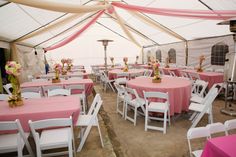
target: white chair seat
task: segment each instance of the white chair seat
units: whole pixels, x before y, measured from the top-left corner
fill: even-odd
[[[167,103],[155,102],[151,102],[148,107],[148,110],[151,111],[167,111],[168,109],[168,104]]]
[[[137,99],[134,99],[129,102],[130,105],[134,107],[138,105],[138,104],[145,104],[145,100],[141,98]],[[138,106],[138,107],[139,107],[140,106]]]
[[[42,133],[40,139],[40,147],[42,150],[56,148],[67,147],[68,145],[68,141],[69,143],[68,139],[70,138],[68,138],[70,130],[70,128],[60,128],[62,129],[58,129],[44,130]]]
[[[191,103],[189,107],[189,110],[197,111],[198,112],[202,112],[205,106],[205,105],[197,103]],[[209,114],[209,110],[207,110],[208,115]]]
[[[79,126],[88,126],[91,122],[93,126],[97,126],[97,124],[95,120],[93,120],[92,116],[94,115],[80,115],[76,125]]]
[[[13,149],[17,149],[18,145],[17,144],[17,133],[15,134],[6,134],[0,135],[0,149],[2,153],[7,152],[9,151],[4,151],[2,150],[7,150],[7,149],[11,150]],[[22,138],[21,137],[21,142],[22,146],[24,146],[24,142]],[[25,133],[25,137],[28,138],[29,134],[30,133]]]
[[[190,100],[192,102],[198,103],[202,103],[204,99],[204,98],[201,97],[197,95],[193,95]]]
[[[197,151],[193,151],[192,154],[196,157],[201,157],[201,155],[203,151],[204,150],[195,150]]]

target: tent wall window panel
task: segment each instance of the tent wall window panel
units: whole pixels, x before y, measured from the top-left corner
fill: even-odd
[[[211,58],[211,64],[214,65],[224,65],[225,63],[225,56],[227,52],[228,54],[229,50],[229,46],[223,43],[219,43],[221,44],[217,44],[212,47]]]
[[[172,48],[168,51],[169,61],[169,63],[176,63],[176,50]]]

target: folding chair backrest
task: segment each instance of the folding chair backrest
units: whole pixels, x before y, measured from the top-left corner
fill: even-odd
[[[127,78],[125,77],[121,77],[116,79],[115,78],[115,83],[120,84],[126,84]]]
[[[225,135],[226,133],[226,129],[224,125],[225,124],[223,124],[219,122],[215,123],[209,124],[205,127],[209,130],[210,134],[213,134],[223,132]]]
[[[67,96],[71,95],[71,90],[69,89],[51,89],[53,90],[48,90],[48,97],[54,96],[58,96],[62,95],[63,96]]]
[[[225,123],[224,123],[227,133],[228,134],[229,134],[229,130],[231,130],[236,129],[236,119],[234,119],[230,120],[225,121]]]
[[[189,76],[191,80],[197,80],[197,79],[201,80],[199,74],[197,73],[190,73],[192,72],[188,73]]]
[[[47,95],[48,90],[57,89],[63,89],[63,86],[61,85],[54,85],[52,86],[43,86],[42,88],[45,96],[46,95]]]
[[[180,70],[179,72],[180,72],[181,77],[189,78],[188,74],[187,73]]]
[[[3,101],[8,100],[9,95],[7,94],[0,94],[0,101]]]
[[[208,82],[202,80],[198,80],[198,78],[194,83],[194,85],[193,83],[192,93],[196,94],[201,97],[205,96],[204,95],[204,93],[208,85]]]
[[[199,127],[195,128],[190,128],[187,133],[187,137],[188,143],[189,148],[190,156],[192,156],[192,149],[190,140],[193,139],[199,138],[203,138],[203,137],[207,138],[207,139],[211,137],[210,134],[209,130],[205,127]]]
[[[23,92],[22,91],[21,96],[26,99],[35,98],[41,98],[41,93],[39,92]]]
[[[99,108],[100,109],[102,103],[100,102],[102,102],[100,94],[96,94],[96,95],[92,103],[88,112],[88,115],[91,115],[95,113],[96,108]]]
[[[8,131],[13,130],[18,130],[18,127],[17,122],[19,122],[19,120],[14,120],[16,121],[0,121],[0,130],[3,131],[10,130]]]
[[[114,85],[119,95],[120,94],[124,94],[125,92],[124,86],[121,85],[115,82]]]
[[[127,73],[117,73],[116,77],[117,75],[117,78],[129,78],[129,74]]]
[[[85,92],[85,85],[83,84],[77,84],[75,85],[67,85],[66,84],[65,89],[70,89],[71,91],[72,94],[74,90],[78,90],[82,92],[82,93]]]
[[[21,92],[41,92],[42,88],[41,90],[41,87],[27,87],[25,88],[21,88]]]
[[[164,99],[168,101],[169,101],[168,91],[167,93],[159,92],[144,92],[144,96],[145,100],[147,100],[151,98],[157,98]]]
[[[149,77],[152,75],[152,70],[145,70],[143,75]]]
[[[129,101],[128,102],[135,98],[136,98],[135,91],[134,89],[126,87],[124,87],[125,91],[125,101]]]
[[[12,94],[11,90],[9,90],[13,88],[12,87],[11,83],[3,85],[4,88],[7,93],[8,94]]]
[[[168,71],[169,75],[175,77],[176,77],[175,73],[173,71],[169,70]]]

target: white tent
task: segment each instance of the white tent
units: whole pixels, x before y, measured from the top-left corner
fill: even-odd
[[[234,47],[233,36],[227,25],[216,25],[223,20],[213,20],[194,18],[188,18],[157,15],[145,13],[140,14],[156,25],[144,22],[125,9],[115,7],[116,12],[124,21],[126,28],[141,47],[134,43],[117,22],[117,18],[107,11],[90,27],[77,38],[68,44],[60,48],[47,52],[46,56],[49,62],[59,62],[61,58],[72,58],[75,64],[82,64],[88,67],[93,64],[104,64],[104,53],[103,46],[96,40],[107,38],[115,41],[108,44],[108,57],[115,56],[115,62],[121,62],[123,57],[129,57],[129,62],[134,62],[136,54],[143,57],[140,61],[146,61],[147,52],[153,56],[157,50],[162,50],[162,58],[165,59],[170,48],[175,48],[177,55],[177,64],[195,64],[198,56],[202,54],[210,56],[212,45],[223,42],[229,46],[229,51],[233,53]],[[18,58],[26,73],[36,73],[44,71],[44,51],[41,49],[57,44],[85,26],[87,22],[93,18],[96,11],[78,14],[41,9],[20,4],[28,0],[16,1],[11,1],[0,0],[0,19],[1,23],[0,32],[0,47],[8,49],[12,49],[16,43],[16,54]],[[124,0],[119,3],[156,8],[181,9],[187,9],[195,11],[202,10],[215,12],[225,10],[236,11],[236,0],[213,0],[209,1],[205,0],[148,0],[144,1]],[[92,0],[69,0],[65,1],[53,0],[35,1],[45,3],[51,2],[63,6],[90,6],[98,4],[100,1]],[[53,24],[57,25],[48,31],[27,39],[22,39],[48,27]],[[73,16],[75,17],[61,25],[62,21]],[[186,51],[189,53],[186,59]],[[210,63],[209,57],[206,63]],[[34,54],[36,49],[37,55]],[[105,1],[110,3],[113,1]]]

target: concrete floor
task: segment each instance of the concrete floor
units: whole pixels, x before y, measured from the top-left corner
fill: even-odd
[[[146,133],[144,130],[144,116],[138,116],[136,127],[129,121],[124,120],[120,115],[116,113],[116,93],[113,93],[110,89],[106,92],[103,91],[100,85],[96,84],[94,88],[96,93],[100,93],[103,101],[103,105],[99,113],[99,122],[101,129],[103,137],[104,143],[104,148],[101,147],[101,145],[97,129],[94,127],[91,132],[81,152],[78,152],[76,156],[79,157],[185,157],[189,156],[186,135],[187,131],[191,125],[191,123],[188,119],[189,115],[185,113],[172,117],[171,126],[167,126],[167,132],[165,135],[159,131],[154,131],[148,130]],[[213,103],[214,122],[223,122],[226,120],[236,118],[219,113],[224,106],[224,101],[218,99]],[[205,126],[207,123],[207,115],[201,121],[198,126]],[[94,95],[90,95],[88,99],[89,103],[90,105]],[[75,128],[75,135],[77,135],[80,129]],[[79,140],[75,138],[76,142],[76,146],[78,146]],[[9,154],[5,156],[13,156],[13,154]],[[31,143],[32,145],[32,138]]]
[[[102,127],[102,130],[106,143],[105,147],[102,150],[98,134],[96,129],[94,129],[83,149],[80,153],[77,153],[79,157],[91,157],[89,156],[106,157],[114,156],[123,157],[185,157],[189,156],[187,141],[186,136],[187,131],[191,125],[191,123],[188,119],[189,115],[186,113],[172,117],[171,126],[167,126],[167,134],[164,135],[162,132],[149,130],[146,133],[144,130],[144,117],[139,116],[137,120],[137,125],[135,126],[129,121],[124,120],[120,115],[116,113],[116,93],[113,93],[110,89],[106,92],[103,91],[100,85],[95,85],[95,89],[96,93],[100,93],[103,100],[103,107],[99,114],[100,118],[100,123]],[[214,122],[222,122],[222,123],[226,120],[235,118],[230,116],[226,115],[220,113],[220,109],[224,108],[224,101],[217,99],[213,105]],[[205,126],[208,120],[206,115],[201,121],[198,126]]]

